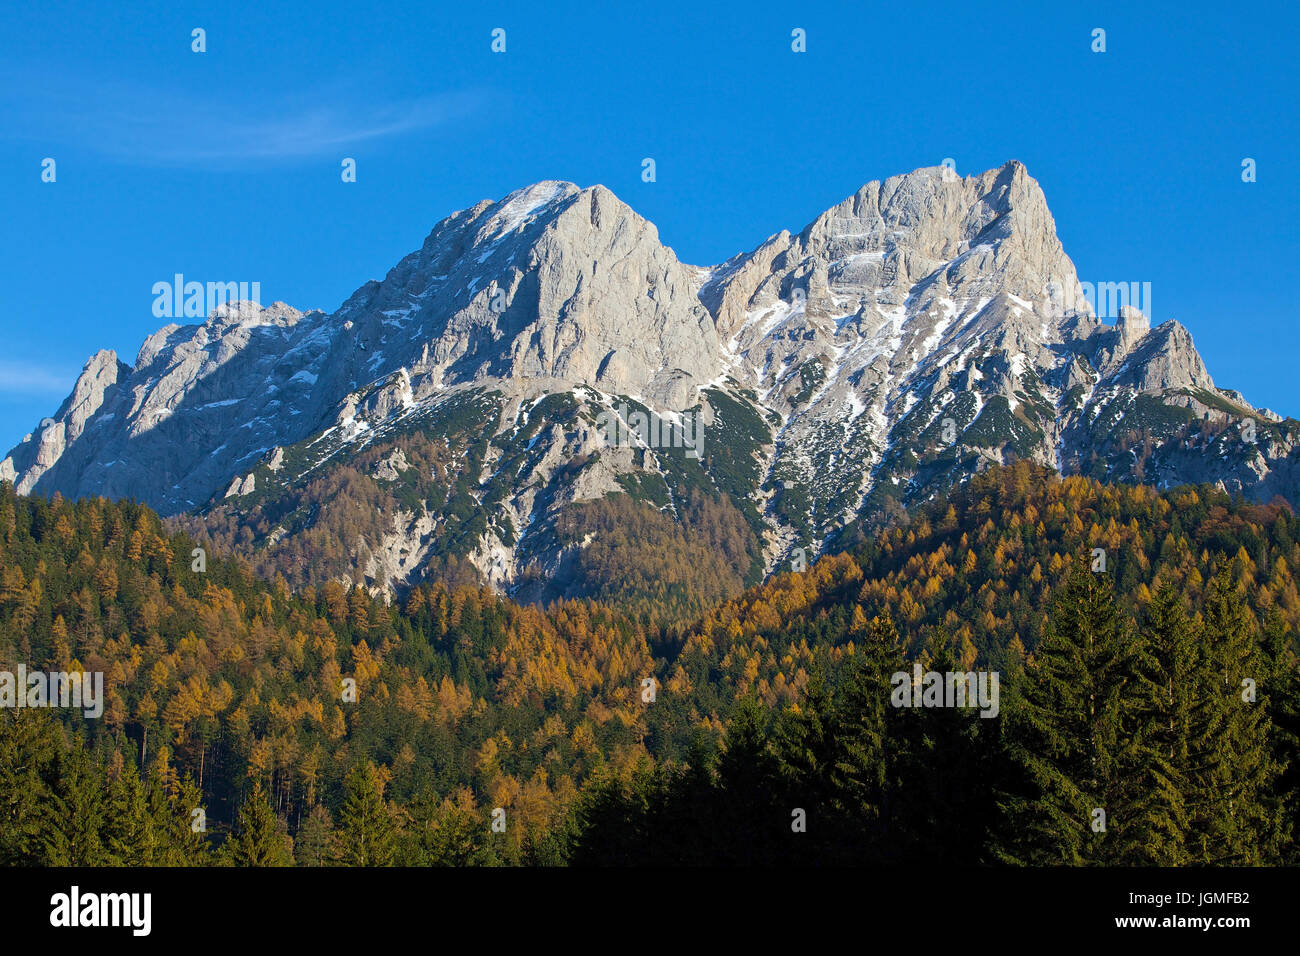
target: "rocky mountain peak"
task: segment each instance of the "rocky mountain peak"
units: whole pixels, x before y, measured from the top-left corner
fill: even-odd
[[[92,358],[58,412],[0,462],[0,474],[25,492],[138,497],[163,512],[245,514],[266,547],[278,547],[309,526],[318,507],[285,503],[309,481],[382,445],[383,458],[365,468],[377,481],[408,489],[382,516],[392,530],[358,544],[354,564],[368,581],[408,580],[466,527],[479,529],[455,547],[491,580],[510,588],[528,563],[565,561],[555,524],[567,507],[630,489],[674,513],[690,488],[731,500],[758,540],[766,568],[795,546],[814,553],[855,521],[873,519],[960,481],[989,463],[1025,459],[1118,480],[1213,481],[1254,496],[1296,495],[1295,440],[1288,420],[1251,408],[1239,394],[1217,390],[1185,327],[1124,307],[1114,325],[1104,325],[1087,304],[1038,183],[1014,161],[971,177],[935,166],[868,183],[796,232],[779,231],[753,249],[708,268],[683,264],[650,224],[605,187],[546,180],[450,214],[382,278],[365,282],[332,315],[240,300],[218,308],[197,325],[167,324],[144,340],[133,368],[105,350]],[[684,429],[696,410],[708,433],[687,483],[657,424],[633,447],[606,447],[590,422],[611,414],[652,417]],[[1254,418],[1269,440],[1196,454],[1199,421]],[[449,458],[421,471],[395,436],[466,420],[474,427],[447,433]],[[267,530],[261,502],[297,516]],[[414,489],[440,475],[449,483],[416,502]]]

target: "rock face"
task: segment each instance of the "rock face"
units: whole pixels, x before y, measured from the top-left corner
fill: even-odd
[[[1254,498],[1297,497],[1296,421],[1250,407],[1239,393],[1217,389],[1184,328],[1171,320],[1156,327],[1127,305],[1114,325],[1101,323],[1087,303],[1039,187],[1019,162],[964,179],[939,166],[868,184],[794,235],[785,231],[715,267],[684,266],[645,221],[605,188],[546,181],[450,215],[381,281],[367,282],[333,315],[244,302],[216,310],[201,326],[165,326],[146,340],[132,367],[103,351],[91,359],[59,412],[0,461],[0,474],[24,493],[133,496],[168,514],[263,507],[378,443],[447,416],[474,398],[483,459],[464,452],[441,495],[405,498],[377,537],[358,543],[357,574],[380,588],[411,579],[438,554],[450,511],[482,511],[484,527],[460,553],[494,583],[513,588],[527,560],[552,568],[564,555],[548,530],[566,506],[663,479],[672,510],[677,461],[656,437],[705,421],[697,485],[729,498],[746,514],[770,570],[796,546],[815,554],[851,522],[874,519],[938,492],[992,462],[1029,459],[1102,478],[1163,484],[1209,481]],[[625,447],[610,448],[593,422],[624,404],[658,424]],[[397,446],[367,471],[380,484],[409,486],[418,470]],[[286,524],[259,536],[259,547],[277,547],[296,532]]]
[[[311,392],[311,361],[296,369],[293,363],[313,350],[320,313],[305,315],[279,302],[266,309],[250,302],[217,309],[203,326],[165,326],[144,341],[133,367],[124,365],[112,351],[102,351],[89,361],[53,423],[12,450],[5,462],[14,472],[20,493],[61,491],[67,498],[98,494],[113,497],[137,497],[166,514],[205,503],[219,486],[224,491],[238,471],[275,443],[278,435],[304,436],[312,426],[305,418],[322,414]]]

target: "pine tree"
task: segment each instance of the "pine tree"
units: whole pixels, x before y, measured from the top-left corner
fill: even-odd
[[[233,835],[223,848],[223,860],[227,865],[245,867],[280,867],[291,866],[293,861],[287,838],[260,785],[257,781],[240,809]]]
[[[784,842],[784,835],[789,829],[789,813],[775,801],[778,764],[769,747],[766,731],[767,710],[748,694],[738,702],[728,729],[725,744],[717,765],[718,789],[712,815],[725,830],[728,859],[712,861],[744,865],[774,863],[778,842]]]
[[[50,813],[43,837],[44,866],[100,866],[113,861],[101,838],[107,811],[102,768],[97,765],[79,736],[73,739],[70,746],[59,754],[52,766],[53,774],[48,782],[50,790]]]
[[[166,833],[158,831],[145,787],[132,763],[124,762],[116,777],[110,780],[108,787],[108,808],[104,837],[106,848],[116,866],[144,866],[159,865],[165,851]]]
[[[317,803],[311,810],[299,826],[294,843],[294,853],[297,866],[318,867],[329,865],[331,858],[330,850],[333,830],[333,821],[327,809]]]
[[[1211,799],[1197,809],[1192,825],[1199,860],[1220,865],[1256,865],[1278,861],[1286,832],[1275,788],[1280,769],[1273,751],[1273,728],[1266,703],[1270,668],[1257,642],[1258,624],[1248,605],[1241,599],[1226,568],[1216,574],[1207,588],[1200,638],[1203,686],[1199,690],[1207,704],[1210,733],[1206,736],[1210,749],[1197,755]]]
[[[1127,732],[1130,764],[1135,768],[1125,779],[1128,792],[1122,844],[1116,857],[1118,863],[1173,866],[1195,861],[1186,843],[1191,814],[1207,797],[1203,779],[1196,773],[1190,754],[1202,750],[1208,729],[1204,709],[1195,692],[1199,655],[1192,629],[1179,596],[1168,581],[1159,588],[1146,608],[1144,625],[1132,645],[1134,672],[1131,693],[1135,702]]]
[[[63,744],[57,727],[44,710],[4,710],[0,711],[0,866],[35,865],[39,862],[41,837],[45,831],[52,798],[45,780],[59,750]]]
[[[888,614],[871,618],[863,632],[857,631],[860,643],[836,693],[828,725],[831,757],[828,770],[836,841],[849,859],[870,853],[878,860],[898,849],[891,841],[893,774],[900,757],[887,745],[891,727],[902,718],[890,704],[893,674],[904,669],[899,636]]]
[[[377,772],[373,765],[353,769],[345,780],[346,796],[339,814],[338,828],[335,833],[335,857],[341,864],[349,866],[388,866],[394,864],[396,855],[396,833],[391,814],[382,794]]]
[[[1023,789],[1003,796],[1000,804],[1007,818],[1009,845],[998,846],[996,855],[1011,863],[1080,865],[1109,862],[1119,849],[1111,831],[1125,827],[1131,795],[1124,781],[1135,755],[1123,746],[1122,733],[1126,715],[1123,694],[1133,664],[1125,649],[1131,643],[1117,611],[1110,579],[1075,565],[1056,602],[1045,635],[1007,703],[1008,742],[1011,758],[1023,776]]]

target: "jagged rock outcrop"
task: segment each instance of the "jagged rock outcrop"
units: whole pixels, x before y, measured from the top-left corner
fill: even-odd
[[[529,567],[558,568],[573,551],[551,532],[565,508],[623,491],[673,512],[690,487],[727,497],[744,513],[771,569],[796,547],[815,554],[851,524],[890,514],[993,463],[1025,458],[1117,481],[1213,482],[1256,498],[1297,495],[1296,424],[1215,386],[1185,327],[1171,319],[1152,329],[1146,315],[1126,305],[1112,326],[1093,315],[1037,182],[1015,161],[966,179],[938,166],[868,184],[796,233],[784,231],[713,268],[683,265],[648,223],[605,188],[546,181],[450,215],[381,281],[366,282],[333,314],[240,302],[215,310],[202,325],[167,325],[146,340],[131,367],[104,351],[92,358],[60,410],[0,462],[0,473],[25,493],[134,496],[167,513],[265,514],[253,547],[282,547],[315,520],[310,507],[286,518],[282,497],[373,446],[387,449],[365,474],[397,502],[379,532],[348,545],[357,577],[380,588],[412,579],[450,547],[495,583],[512,588]],[[425,474],[408,460],[400,438],[414,430],[460,435],[445,464]],[[649,425],[623,447],[609,447],[597,420],[628,406]],[[697,412],[705,423],[699,457],[682,458],[681,441]]]

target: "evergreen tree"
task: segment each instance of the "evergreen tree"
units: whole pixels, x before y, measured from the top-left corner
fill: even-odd
[[[1026,785],[1019,792],[1004,794],[1000,804],[1008,819],[1009,845],[999,846],[997,855],[1011,863],[1080,865],[1109,862],[1117,849],[1111,830],[1124,827],[1132,794],[1124,779],[1134,755],[1122,745],[1125,710],[1122,694],[1133,660],[1125,654],[1129,640],[1116,609],[1110,579],[1077,565],[1066,580],[1043,639],[1008,702],[1008,747]]]
[[[44,710],[16,710],[0,709],[0,866],[36,865],[40,862],[42,837],[50,811],[51,795],[45,780],[63,742],[58,728]]]
[[[647,821],[654,782],[653,774],[647,769],[634,770],[626,779],[605,768],[592,775],[574,810],[576,835],[570,860],[578,866],[619,865],[635,865],[643,861],[643,854],[671,853],[674,847],[662,847],[643,842],[648,837]]]
[[[227,865],[245,867],[282,867],[292,865],[293,860],[287,838],[258,781],[239,810],[234,834],[223,847],[223,860]]]
[[[165,828],[160,832],[150,805],[149,797],[133,763],[124,762],[116,776],[108,781],[108,805],[104,839],[106,849],[115,865],[128,866],[146,866],[159,865],[166,850],[167,834]]]
[[[430,790],[426,790],[411,804],[411,828],[404,840],[403,857],[406,865],[450,867],[482,866],[489,864],[490,856],[485,850],[484,838],[488,825],[475,808],[467,791],[463,791],[455,798],[440,799]]]
[[[1198,807],[1192,822],[1198,857],[1204,862],[1222,865],[1256,865],[1278,861],[1286,833],[1275,786],[1280,769],[1272,747],[1274,734],[1266,702],[1270,669],[1257,643],[1258,625],[1248,605],[1241,598],[1226,567],[1215,574],[1206,591],[1200,639],[1203,685],[1200,690],[1207,704],[1210,731],[1206,736],[1207,750],[1195,756],[1203,772],[1210,799]]]
[[[878,860],[898,851],[897,843],[891,843],[894,777],[899,757],[888,744],[888,739],[901,717],[891,704],[892,674],[904,670],[899,635],[888,614],[866,621],[855,607],[854,634],[860,642],[837,691],[828,721],[830,808],[834,820],[832,837],[848,856],[861,860],[864,853]]]
[[[161,863],[172,866],[194,866],[207,864],[211,861],[203,796],[188,772],[176,783],[176,795],[170,798],[162,785],[154,784],[149,793],[151,811],[158,831],[166,834],[166,849]],[[276,824],[283,843],[287,841],[284,825],[277,819]],[[204,811],[197,819],[194,810]]]
[[[51,766],[52,775],[48,783],[50,794],[50,811],[43,834],[44,866],[97,866],[109,864],[113,860],[100,837],[106,821],[107,802],[104,790],[102,769],[95,762],[78,736],[68,748],[60,752]]]
[[[1282,799],[1281,817],[1284,822],[1286,845],[1283,862],[1293,866],[1300,862],[1300,850],[1295,839],[1300,830],[1300,662],[1293,639],[1283,616],[1275,606],[1267,616],[1264,629],[1264,646],[1269,665],[1268,685],[1265,696],[1268,704],[1274,737],[1273,749],[1279,770],[1276,788]]]
[[[373,764],[352,769],[347,778],[345,799],[339,814],[338,828],[335,833],[335,857],[339,863],[349,866],[388,866],[394,864],[396,855],[396,832],[391,814],[382,794],[377,772]]]
[[[684,766],[659,766],[647,777],[645,802],[647,807],[647,817],[638,836],[640,847],[633,847],[633,854],[663,865],[708,865],[729,858],[732,852],[729,810],[717,771],[719,761],[718,742],[711,734],[698,730],[692,736]],[[667,845],[655,836],[664,832],[682,833],[682,839]],[[764,773],[770,772],[770,767],[765,765]]]
[[[791,835],[789,842],[791,859],[807,862],[826,859],[828,854],[843,855],[843,818],[833,804],[830,774],[834,761],[831,736],[832,695],[820,667],[809,680],[802,699],[782,713],[773,732],[773,746],[778,759],[778,786],[791,812],[796,808],[805,810],[805,832]]]
[[[777,803],[778,764],[768,745],[766,730],[767,711],[751,696],[747,695],[740,700],[735,710],[717,766],[718,788],[702,822],[705,827],[718,827],[726,838],[716,844],[728,850],[724,859],[711,861],[742,865],[769,864],[775,861],[778,843],[783,842],[790,825],[790,812]]]
[[[1179,596],[1168,581],[1159,588],[1146,608],[1144,626],[1132,645],[1134,670],[1131,692],[1135,701],[1128,733],[1129,763],[1135,765],[1131,774],[1123,844],[1117,859],[1121,863],[1172,866],[1186,864],[1195,860],[1186,842],[1191,814],[1213,796],[1206,791],[1204,778],[1196,771],[1191,755],[1204,750],[1208,728],[1204,707],[1195,690],[1199,656],[1193,631]]]
[[[981,861],[988,825],[994,811],[991,783],[995,772],[989,759],[997,740],[997,718],[981,717],[973,702],[969,707],[914,707],[895,714],[891,734],[899,791],[895,802],[899,852],[939,864],[974,865]],[[927,642],[928,669],[938,673],[956,672],[965,675],[954,653],[950,637],[940,629]]]
[[[297,865],[309,867],[319,867],[331,864],[331,844],[333,829],[333,821],[327,809],[317,803],[311,810],[299,826],[294,843],[294,854]]]

